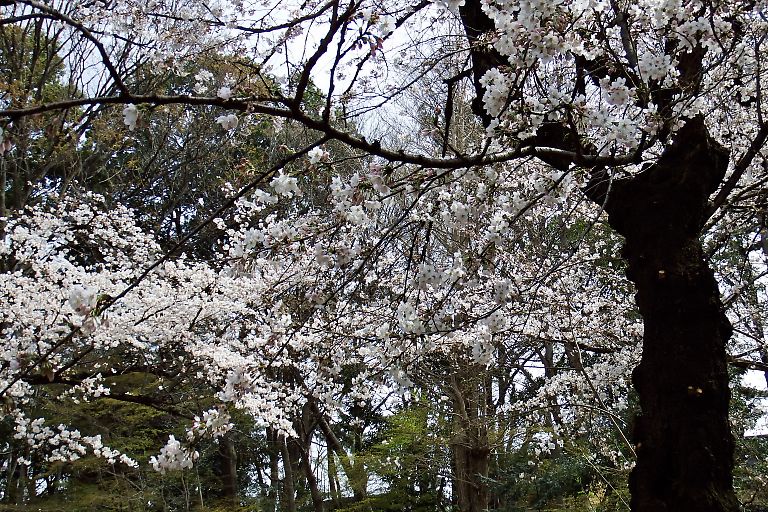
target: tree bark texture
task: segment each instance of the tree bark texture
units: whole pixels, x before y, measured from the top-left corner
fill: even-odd
[[[489,453],[487,449],[465,444],[469,440],[462,438],[455,440],[452,446],[455,466],[455,490],[457,497],[458,510],[462,512],[482,512],[487,511],[490,497],[487,481],[489,468]]]
[[[728,153],[709,136],[702,117],[687,121],[657,162],[633,178],[610,182],[605,172],[596,172],[587,192],[593,200],[606,206],[610,224],[626,238],[623,254],[628,263],[627,275],[636,285],[636,301],[644,322],[643,356],[631,379],[639,396],[641,412],[636,416],[633,437],[636,445],[637,463],[630,477],[631,507],[634,512],[736,512],[739,508],[732,481],[734,442],[728,419],[729,391],[725,345],[731,334],[731,326],[724,313],[717,284],[712,271],[704,260],[700,236],[709,197],[723,179],[728,163]]]
[[[451,380],[451,392],[456,411],[454,419],[454,434],[451,444],[454,466],[454,492],[457,498],[458,511],[463,512],[482,512],[487,510],[490,502],[490,494],[487,480],[489,475],[490,463],[490,451],[486,419],[483,409],[485,401],[478,389],[479,383],[469,378],[465,379],[452,375]]]

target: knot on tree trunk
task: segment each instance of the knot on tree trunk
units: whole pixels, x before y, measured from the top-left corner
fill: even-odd
[[[702,226],[709,196],[718,188],[726,174],[730,153],[711,137],[701,115],[687,121],[677,132],[673,143],[664,150],[658,160],[638,174],[630,178],[612,179],[605,168],[595,169],[585,191],[588,197],[598,204],[603,205],[608,213],[610,224],[625,237],[644,237],[668,243],[698,235]]]

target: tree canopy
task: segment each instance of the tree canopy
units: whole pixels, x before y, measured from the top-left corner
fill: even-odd
[[[0,3],[0,412],[0,507],[54,510],[420,510],[600,510],[730,512],[768,507],[764,481],[768,450],[759,429],[768,378],[766,267],[768,252],[768,121],[763,92],[768,76],[768,5],[764,1],[646,0],[390,0],[264,1],[17,0]]]

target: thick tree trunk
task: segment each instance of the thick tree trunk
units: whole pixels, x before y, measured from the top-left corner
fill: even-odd
[[[606,207],[612,227],[625,237],[624,255],[628,263],[627,276],[636,284],[636,300],[645,325],[642,361],[632,375],[640,400],[641,414],[637,416],[634,435],[638,459],[629,481],[634,512],[734,512],[739,509],[732,482],[734,443],[728,420],[729,393],[725,346],[732,329],[724,313],[716,281],[703,256],[700,238],[710,196],[723,181],[728,165],[728,153],[710,137],[701,116],[687,121],[656,163],[631,179],[611,180],[607,172],[594,170],[593,179],[585,191],[593,201]],[[459,10],[471,50],[475,96],[473,111],[488,125],[490,118],[481,105],[485,90],[480,79],[488,70],[506,62],[483,42],[483,35],[495,30],[494,22],[483,12],[480,0],[468,0]],[[566,126],[544,123],[530,143],[581,152],[581,143]],[[680,63],[681,83],[696,88],[702,72],[703,52],[699,47]],[[572,164],[570,158],[541,158],[564,171]]]
[[[616,181],[610,186],[605,175],[596,177],[587,193],[608,211],[610,224],[625,237],[624,255],[628,263],[627,275],[635,283],[637,304],[644,321],[643,358],[633,374],[633,382],[639,396],[641,411],[635,421],[636,465],[630,477],[631,505],[634,512],[734,512],[739,509],[732,482],[734,442],[728,420],[729,391],[725,345],[731,334],[731,326],[724,313],[716,280],[704,259],[699,238],[709,196],[723,179],[728,160],[728,154],[711,139],[700,117],[687,122],[658,162],[633,179]]]
[[[487,481],[489,466],[489,453],[487,449],[464,445],[467,439],[458,439],[453,442],[451,447],[453,451],[455,467],[455,482],[458,510],[462,512],[482,512],[487,511],[490,497]]]

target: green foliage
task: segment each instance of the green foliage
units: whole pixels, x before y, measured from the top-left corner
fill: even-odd
[[[731,370],[732,391],[730,409],[731,422],[736,440],[736,446],[734,476],[734,486],[740,501],[744,504],[746,511],[756,511],[768,509],[768,478],[768,459],[766,455],[768,451],[768,435],[757,435],[749,432],[755,428],[757,421],[762,414],[760,402],[768,399],[768,392],[758,390],[752,387],[742,385],[741,382],[746,372],[742,370],[735,371]]]
[[[440,499],[439,493],[441,476],[449,463],[442,434],[446,426],[435,414],[435,410],[427,400],[421,399],[386,417],[372,439],[373,444],[367,449],[355,455],[355,461],[363,461],[374,480],[383,484],[383,489],[362,501],[344,504],[336,510],[346,512],[373,510],[380,511],[402,511],[424,512],[437,510]]]
[[[0,192],[0,216],[6,216],[9,212],[23,208],[27,204],[35,185],[41,183],[67,183],[76,176],[81,168],[75,142],[78,137],[75,129],[82,125],[83,113],[79,108],[63,112],[47,113],[26,118],[1,126],[4,132],[0,139],[12,140],[15,150],[0,159],[0,182],[5,186]],[[45,20],[36,20],[23,27],[4,24],[0,26],[0,108],[24,108],[34,104],[59,101],[73,96],[72,86],[61,81],[65,65],[58,53],[64,43],[60,40],[61,32],[55,30]]]

